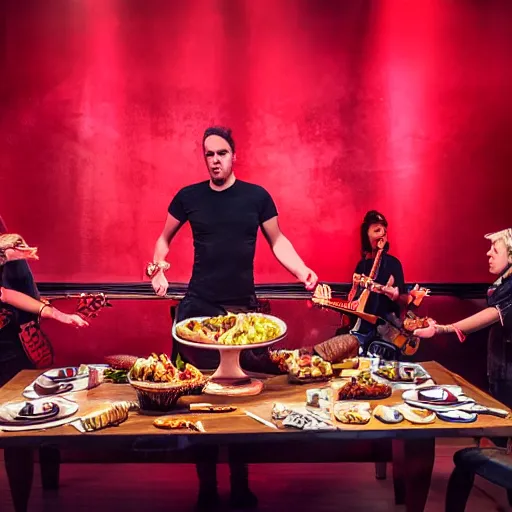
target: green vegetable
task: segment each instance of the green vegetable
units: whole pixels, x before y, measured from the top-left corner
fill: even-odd
[[[184,371],[185,369],[185,363],[181,357],[182,356],[178,353],[177,357],[176,358],[176,368],[180,371]]]
[[[104,377],[106,380],[110,380],[114,383],[127,383],[128,381],[127,377],[128,373],[129,370],[122,370],[106,369],[104,372]]]

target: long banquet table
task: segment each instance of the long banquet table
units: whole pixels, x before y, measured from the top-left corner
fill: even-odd
[[[184,407],[191,402],[229,403],[236,406],[238,410],[228,413],[185,413],[189,419],[202,420],[206,433],[196,433],[188,431],[165,431],[153,427],[154,416],[132,413],[127,421],[120,425],[91,433],[81,433],[70,425],[48,429],[15,433],[0,432],[0,448],[4,449],[5,464],[16,512],[26,512],[28,504],[34,465],[34,452],[41,447],[50,446],[59,448],[66,460],[66,453],[80,453],[80,462],[150,462],[157,461],[180,462],[194,462],[198,452],[208,445],[230,446],[235,448],[248,463],[290,462],[393,462],[393,475],[396,503],[405,503],[407,512],[423,511],[427,499],[435,456],[435,438],[459,437],[500,436],[512,437],[512,420],[481,414],[473,424],[449,423],[439,420],[427,425],[413,425],[406,421],[395,425],[386,425],[374,418],[366,425],[340,425],[336,431],[308,431],[273,429],[244,414],[246,410],[270,420],[272,402],[295,403],[304,402],[306,389],[320,385],[293,385],[288,383],[286,376],[267,377],[262,394],[251,397],[191,396],[183,397],[179,404]],[[117,400],[136,400],[135,390],[128,384],[103,383],[100,387],[75,393],[70,397],[79,404],[78,415],[84,415],[97,409],[106,402]],[[461,386],[466,394],[482,405],[507,409],[487,394],[434,361],[422,364],[438,384],[455,384]],[[21,372],[0,390],[0,403],[22,399],[22,390],[35,379],[40,372],[28,370]],[[394,391],[391,397],[373,402],[387,405],[401,402],[401,391]]]

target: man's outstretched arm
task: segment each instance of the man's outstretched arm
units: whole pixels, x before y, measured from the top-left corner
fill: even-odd
[[[300,281],[305,285],[306,289],[313,290],[317,283],[318,279],[316,273],[306,266],[304,262],[300,257],[291,243],[280,229],[277,215],[262,224],[262,231],[270,246],[277,260],[291,273]]]
[[[178,231],[182,224],[180,221],[170,214],[167,214],[166,221],[162,232],[156,241],[153,258],[153,263],[157,264],[166,262],[164,261],[169,251],[169,246],[172,240]],[[152,277],[152,286],[156,294],[160,296],[163,296],[167,293],[168,281],[165,276],[163,268],[159,268],[158,272]]]

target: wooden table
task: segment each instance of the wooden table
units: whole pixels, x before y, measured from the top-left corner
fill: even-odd
[[[435,439],[442,437],[512,436],[512,420],[480,415],[476,422],[468,424],[448,423],[438,420],[430,425],[413,425],[405,421],[396,425],[386,425],[373,418],[368,424],[361,426],[340,424],[340,430],[325,432],[312,432],[293,430],[274,430],[245,415],[244,410],[254,411],[270,420],[270,410],[273,402],[295,403],[304,402],[306,389],[319,386],[288,385],[285,375],[266,379],[263,393],[254,397],[189,396],[181,399],[182,405],[193,402],[230,403],[239,407],[236,412],[219,414],[186,414],[190,419],[202,421],[207,433],[193,433],[186,431],[163,431],[152,426],[155,417],[132,413],[127,421],[119,426],[81,435],[74,427],[68,425],[46,430],[15,433],[0,432],[0,448],[4,448],[5,463],[16,512],[26,512],[32,482],[34,450],[42,446],[55,446],[64,451],[80,450],[88,456],[87,461],[107,460],[111,462],[147,461],[167,461],[193,462],[198,452],[207,445],[222,445],[237,446],[247,462],[383,462],[392,460],[396,502],[405,502],[407,512],[422,512],[427,499],[435,456]],[[78,402],[80,415],[93,411],[100,405],[113,400],[136,400],[135,391],[128,385],[103,384],[91,390],[76,393],[71,397]],[[438,384],[456,384],[461,386],[466,394],[485,406],[506,408],[487,394],[435,362],[427,362],[422,364]],[[21,399],[22,390],[41,372],[33,371],[22,371],[0,390],[0,403]],[[380,404],[395,404],[401,402],[401,392],[396,390],[390,398],[376,401]]]

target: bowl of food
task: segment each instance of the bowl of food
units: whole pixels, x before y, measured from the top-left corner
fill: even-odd
[[[197,368],[189,364],[182,363],[177,365],[182,369],[175,367],[166,354],[151,354],[147,359],[138,358],[128,374],[128,382],[135,389],[141,410],[146,411],[169,411],[174,409],[179,398],[186,395],[201,393],[208,380]]]

